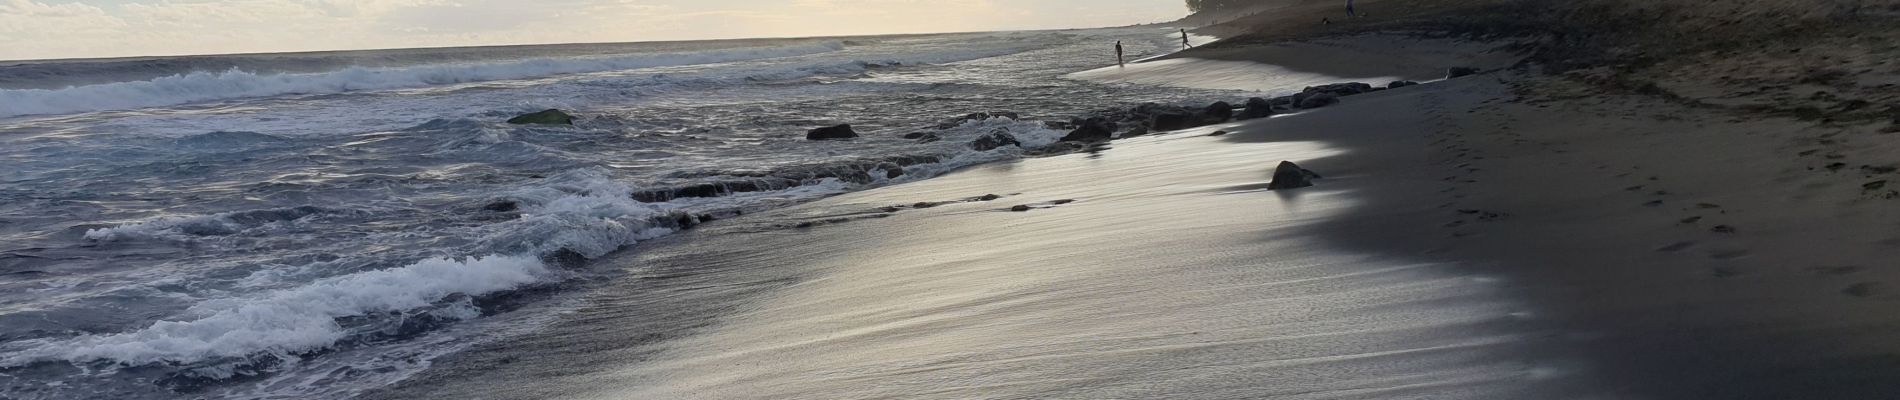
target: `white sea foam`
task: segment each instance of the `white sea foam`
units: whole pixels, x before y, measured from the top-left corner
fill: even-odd
[[[482,295],[553,279],[555,274],[534,257],[494,256],[462,260],[427,259],[399,268],[364,272],[321,280],[301,287],[270,292],[256,298],[206,303],[198,307],[207,316],[190,321],[160,321],[144,329],[126,333],[84,336],[72,339],[43,342],[2,359],[0,365],[17,366],[33,362],[61,360],[77,362],[105,360],[129,366],[161,362],[190,363],[213,359],[264,354],[290,355],[329,347],[347,334],[337,322],[337,318],[424,308],[453,294]],[[470,317],[469,313],[445,312],[437,316]]]
[[[595,258],[640,241],[671,234],[673,229],[655,224],[654,219],[667,211],[650,204],[636,202],[631,195],[633,189],[624,183],[616,182],[604,170],[582,169],[551,176],[542,185],[518,191],[510,195],[521,203],[523,215],[517,219],[484,227],[490,232],[482,240],[486,248],[499,252],[523,252],[543,254],[565,249],[589,258]]]
[[[232,229],[229,224],[218,215],[207,215],[203,216],[180,216],[162,217],[145,221],[104,228],[90,229],[83,235],[87,239],[101,241],[118,241],[172,236],[168,234],[181,229],[200,229],[221,230]]]
[[[328,94],[354,91],[408,88],[474,82],[545,77],[554,75],[729,62],[805,55],[841,50],[845,45],[834,42],[776,47],[729,49],[682,53],[664,53],[575,58],[548,58],[486,63],[429,65],[397,68],[352,67],[336,71],[307,74],[260,74],[234,69],[222,72],[196,72],[136,82],[122,82],[54,89],[24,89],[0,90],[0,117],[37,114],[54,114],[176,105],[217,100],[296,94]]]
[[[195,216],[171,216],[106,228],[90,229],[83,235],[87,239],[98,241],[118,241],[148,239],[186,239],[193,237],[228,235],[259,227],[273,227],[325,212],[318,207],[300,207],[252,210]]]

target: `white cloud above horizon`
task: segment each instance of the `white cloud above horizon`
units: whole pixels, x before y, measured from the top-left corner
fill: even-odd
[[[497,0],[0,0],[0,60],[307,51],[486,45],[787,37],[1100,27],[1168,21],[1186,14],[1181,0],[546,0],[533,2]]]

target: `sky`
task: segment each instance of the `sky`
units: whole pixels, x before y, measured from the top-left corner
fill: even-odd
[[[1072,28],[1114,26],[1173,20],[1187,14],[1182,0],[0,0],[0,60],[106,57],[557,43],[644,41]]]

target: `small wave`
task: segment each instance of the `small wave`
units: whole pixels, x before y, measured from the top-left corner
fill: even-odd
[[[549,58],[490,63],[433,65],[397,68],[353,67],[330,72],[307,74],[258,74],[237,69],[220,72],[201,71],[143,81],[109,83],[56,89],[26,89],[0,90],[0,117],[40,114],[55,114],[176,105],[218,100],[297,94],[330,94],[356,91],[406,88],[500,80],[536,78],[557,75],[671,66],[717,63],[796,56],[836,51],[845,48],[840,41],[804,45],[704,51],[700,52],[643,54],[582,58]]]
[[[146,239],[176,238],[182,236],[200,237],[205,236],[223,236],[236,234],[248,229],[274,223],[293,221],[328,211],[311,205],[298,207],[252,210],[197,216],[164,217],[152,220],[106,228],[88,230],[83,236],[87,239],[104,242]]]
[[[510,196],[519,203],[523,213],[520,218],[492,225],[487,228],[491,233],[481,239],[482,247],[488,251],[507,253],[551,254],[566,251],[591,259],[640,241],[670,234],[678,228],[677,217],[669,210],[638,202],[631,195],[633,189],[628,185],[614,181],[606,172],[594,169],[580,169],[549,177],[539,186],[518,191]]]

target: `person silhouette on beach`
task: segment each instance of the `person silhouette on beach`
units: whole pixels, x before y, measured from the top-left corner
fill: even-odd
[[[1192,46],[1189,40],[1188,34],[1185,29],[1181,29],[1182,43],[1184,48],[1191,48]]]
[[[1356,17],[1355,9],[1354,4],[1354,0],[1347,0],[1346,6],[1346,10],[1349,17]]]
[[[1125,62],[1123,46],[1121,41],[1117,41],[1115,44],[1115,50],[1119,66],[1125,68]]]

